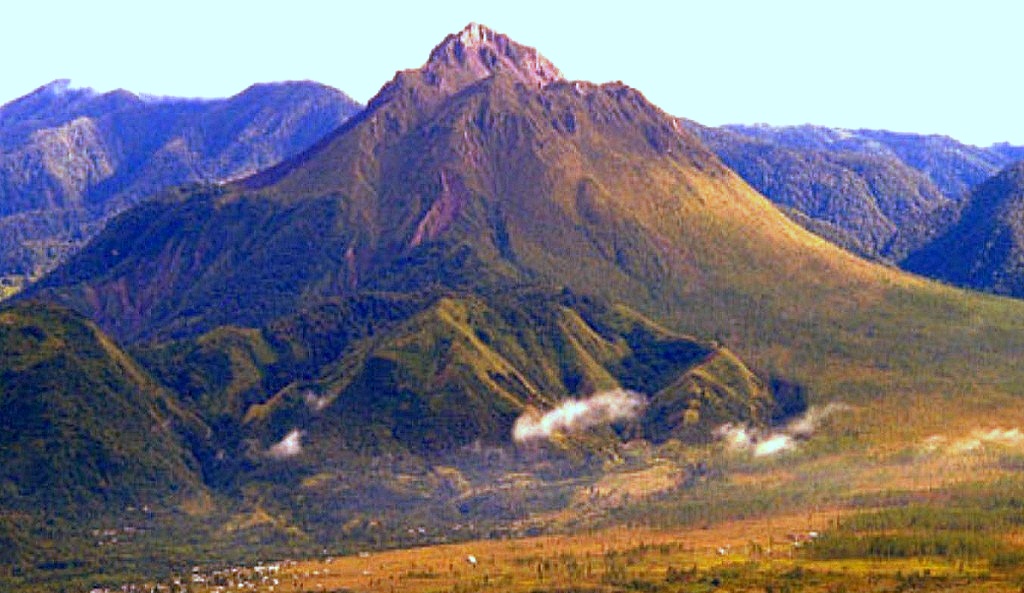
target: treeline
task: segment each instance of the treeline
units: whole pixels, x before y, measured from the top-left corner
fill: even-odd
[[[810,557],[821,559],[846,559],[859,558],[888,559],[934,557],[950,561],[985,562],[992,568],[1010,569],[1024,566],[1024,549],[1009,542],[1006,535],[1024,528],[1024,483],[1014,479],[1007,479],[991,483],[958,485],[927,501],[862,513],[843,519],[836,528],[807,548]]]

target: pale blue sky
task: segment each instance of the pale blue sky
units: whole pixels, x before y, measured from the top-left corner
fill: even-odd
[[[5,32],[0,37],[0,103],[4,103],[56,78],[71,78],[74,85],[174,96],[228,96],[255,82],[310,79],[337,87],[364,103],[398,70],[421,66],[434,44],[471,21],[483,23],[541,51],[570,78],[602,82],[622,79],[670,113],[713,125],[728,123],[814,124],[945,134],[977,145],[1006,140],[1024,145],[1024,118],[1020,115],[1023,2],[1015,0],[919,1],[686,1],[560,2],[556,0],[375,2],[178,0],[163,2],[95,0],[66,2],[37,0],[2,3],[0,10]]]

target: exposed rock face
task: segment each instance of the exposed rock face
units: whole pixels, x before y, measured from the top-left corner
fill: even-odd
[[[564,78],[559,70],[535,49],[518,44],[506,36],[477,23],[471,23],[460,32],[448,36],[431,53],[424,72],[440,86],[446,86],[446,75],[452,74],[454,69],[462,78],[467,72],[480,80],[500,71],[513,74],[520,81],[536,87],[541,87]]]

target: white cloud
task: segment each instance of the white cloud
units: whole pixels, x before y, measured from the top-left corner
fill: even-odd
[[[277,459],[285,459],[293,457],[300,454],[303,450],[301,440],[304,433],[297,429],[295,429],[290,432],[280,441],[271,446],[267,452],[268,456]]]
[[[518,442],[549,438],[556,432],[568,433],[581,431],[594,426],[604,425],[637,417],[646,404],[646,399],[642,394],[624,389],[615,389],[596,394],[586,399],[579,400],[571,399],[563,402],[555,408],[542,415],[534,411],[529,411],[520,416],[516,421],[513,428],[513,438]]]

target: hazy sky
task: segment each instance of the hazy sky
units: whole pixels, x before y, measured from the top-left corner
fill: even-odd
[[[1024,2],[1016,0],[904,1],[690,1],[562,2],[551,0],[385,2],[380,0],[248,2],[206,0],[144,1],[32,1],[5,2],[0,9],[5,32],[0,37],[0,103],[5,103],[56,78],[71,78],[74,85],[164,95],[216,97],[232,95],[255,82],[308,79],[331,84],[364,103],[398,70],[421,66],[433,45],[471,21],[483,23],[541,51],[570,78],[600,82],[620,80],[636,88],[668,112],[711,125],[728,123],[815,124],[945,134],[976,145],[1003,141],[1024,144],[1024,119],[1021,115]]]

